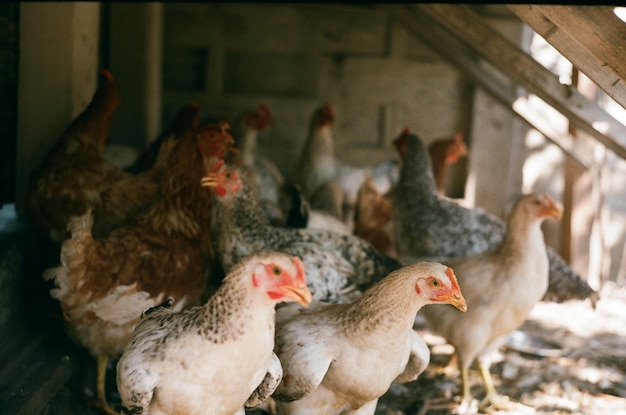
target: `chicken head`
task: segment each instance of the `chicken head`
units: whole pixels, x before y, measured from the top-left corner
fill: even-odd
[[[435,276],[429,275],[418,279],[415,285],[415,289],[417,293],[429,302],[434,304],[439,303],[447,303],[452,305],[463,312],[467,311],[467,305],[460,288],[453,270],[448,267],[445,272],[446,278],[442,278]]]
[[[246,115],[246,119],[245,121],[247,125],[259,131],[263,130],[269,126],[274,120],[273,115],[268,105],[262,103],[256,111],[251,111]]]
[[[252,276],[252,282],[253,286],[266,290],[268,297],[273,300],[280,301],[294,301],[306,307],[311,301],[312,296],[306,284],[304,268],[300,259],[294,256],[292,260],[293,269],[288,270],[280,267],[273,263],[264,264],[260,263],[257,265]]]

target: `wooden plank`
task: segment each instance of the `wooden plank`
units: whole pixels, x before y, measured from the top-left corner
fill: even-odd
[[[419,13],[424,13],[441,24],[471,48],[516,82],[538,96],[565,116],[581,130],[595,138],[622,158],[626,159],[626,127],[592,101],[583,96],[573,87],[561,84],[556,76],[495,30],[482,22],[481,18],[465,6],[442,4],[415,4],[412,8]],[[606,133],[596,129],[594,125],[606,126]]]
[[[402,6],[394,5],[379,5],[394,19],[405,25],[405,27],[427,45],[456,67],[460,71],[515,114],[530,127],[538,131],[584,168],[588,168],[592,165],[589,155],[581,151],[572,145],[572,137],[566,134],[562,134],[552,131],[540,122],[540,118],[534,113],[524,99],[519,99],[514,86],[506,83],[506,78],[502,76],[495,76],[492,69],[490,72],[470,49],[433,20],[420,13],[414,13]]]
[[[602,65],[609,66],[622,81],[626,78],[626,61],[624,57],[626,53],[626,24],[614,14],[612,6],[555,6],[539,5],[539,10],[552,22],[571,37]]]
[[[623,78],[626,73],[626,61],[623,57],[624,44],[626,40],[626,24],[617,18],[610,7],[608,17],[604,7],[595,6],[590,8],[578,5],[574,13],[570,12],[571,7],[567,7],[565,12],[555,13],[555,9],[563,6],[508,5],[509,9],[547,41],[576,67],[591,79],[609,96],[622,106],[626,108],[626,83]],[[594,17],[593,23],[598,21],[598,13],[602,12],[602,18],[609,22],[606,28],[598,25],[591,28],[592,22],[583,20],[579,13],[582,7]],[[601,38],[608,42],[612,42],[616,49],[608,49],[605,44],[595,47]],[[603,33],[610,27],[613,33],[609,36],[596,36],[596,33]],[[622,55],[617,57],[615,50],[619,50]],[[621,36],[615,35],[621,32]]]
[[[33,325],[31,321],[21,321],[14,330],[7,330],[11,335],[4,343],[2,348],[5,356],[8,361],[0,372],[0,413],[4,415],[28,415],[45,413],[51,400],[69,381],[72,375],[79,370],[79,358],[76,354],[80,349],[74,344],[59,330],[61,326],[43,320],[37,325]]]

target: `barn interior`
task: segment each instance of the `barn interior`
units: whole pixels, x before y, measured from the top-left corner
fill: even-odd
[[[391,141],[407,126],[427,143],[462,132],[470,154],[450,167],[445,183],[445,196],[504,217],[519,193],[546,190],[564,209],[562,220],[543,224],[546,240],[598,293],[609,293],[606,312],[623,323],[626,304],[610,295],[626,299],[626,65],[626,27],[619,8],[613,6],[400,4],[366,3],[212,3],[4,2],[0,7],[1,158],[0,185],[0,280],[1,292],[0,331],[5,339],[0,347],[0,412],[4,414],[65,414],[76,404],[70,392],[82,389],[83,380],[94,376],[90,357],[63,335],[58,304],[51,299],[41,273],[59,262],[59,248],[32,227],[23,214],[29,176],[73,119],[82,112],[94,94],[101,68],[109,69],[119,85],[122,99],[113,119],[105,156],[123,167],[149,145],[187,102],[197,102],[204,117],[227,115],[232,121],[263,102],[270,107],[276,121],[260,135],[258,153],[273,160],[286,178],[295,176],[313,110],[329,101],[337,113],[334,128],[336,157],[347,163],[361,167],[397,157]],[[579,396],[567,404],[553,403],[534,413],[608,413],[626,405],[625,328],[611,326],[594,340],[605,354],[604,365],[622,368],[607,374],[598,369],[585,379],[605,401],[596,408]],[[397,408],[387,399],[376,413],[441,413],[434,407],[424,412],[424,398]],[[561,314],[567,304],[543,304],[545,314]],[[595,313],[585,301],[572,305],[576,312]],[[541,356],[563,364],[563,356]]]

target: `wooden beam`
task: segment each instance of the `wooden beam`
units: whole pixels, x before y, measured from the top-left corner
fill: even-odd
[[[530,127],[538,131],[584,168],[588,168],[592,165],[589,155],[581,151],[573,145],[573,137],[550,130],[549,126],[544,125],[523,98],[518,97],[515,88],[511,83],[507,83],[505,76],[494,73],[495,71],[485,67],[485,62],[481,61],[475,52],[461,42],[437,23],[423,14],[413,12],[400,5],[380,5],[393,19],[401,23],[424,43],[429,46],[457,68],[461,72],[482,88],[489,94],[515,114]]]
[[[440,23],[468,46],[498,68],[515,82],[531,91],[568,118],[578,128],[595,138],[622,158],[626,160],[626,127],[592,101],[583,96],[573,87],[561,84],[556,76],[511,42],[494,29],[484,23],[479,16],[466,6],[442,4],[415,4],[410,8],[416,11],[412,16],[423,13]],[[603,125],[607,129],[605,134],[593,125]]]
[[[626,109],[626,58],[626,24],[616,17],[612,7],[602,6],[549,6],[527,5],[507,5],[510,10],[555,48],[577,68],[591,79],[609,96]]]

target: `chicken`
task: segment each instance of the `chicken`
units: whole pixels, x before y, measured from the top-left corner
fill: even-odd
[[[493,249],[500,243],[506,231],[506,224],[502,219],[480,208],[467,208],[451,200],[437,194],[427,153],[423,143],[418,136],[405,129],[395,141],[402,165],[399,180],[396,184],[392,193],[393,205],[393,238],[400,260],[407,263],[420,259],[428,259],[443,262],[447,259],[470,255]],[[589,299],[593,307],[599,298],[598,293],[589,286],[587,282],[574,272],[552,248],[547,247],[550,266],[549,286],[543,300],[557,302]]]
[[[367,287],[401,266],[399,262],[383,255],[367,242],[351,234],[342,234],[328,230],[273,227],[267,220],[247,176],[234,166],[228,166],[224,164],[217,171],[216,214],[217,236],[216,249],[222,266],[226,272],[243,257],[252,253],[265,250],[278,250],[300,257],[303,262],[307,276],[307,282],[315,299],[334,302],[347,301],[355,298]]]
[[[451,308],[443,307],[433,311],[425,308],[422,312],[431,330],[444,337],[454,346],[462,377],[462,394],[461,411],[467,410],[472,400],[468,372],[471,364],[476,358],[487,393],[481,405],[493,404],[506,407],[504,400],[497,394],[489,372],[491,355],[504,341],[511,332],[522,324],[533,308],[543,297],[548,287],[549,264],[541,224],[547,218],[559,219],[562,213],[549,195],[544,193],[532,193],[518,198],[507,219],[505,236],[496,248],[482,253],[449,260],[444,262],[454,269],[467,301],[468,312],[462,315]]]
[[[334,214],[325,210],[315,209],[311,208],[311,204],[304,197],[298,186],[290,182],[285,182],[281,188],[280,198],[282,210],[287,213],[284,226],[294,228],[326,229],[340,233],[349,234],[353,233],[352,227]],[[330,189],[330,185],[337,182],[330,181],[325,183],[320,189]],[[341,203],[337,205],[341,210]],[[332,200],[330,198],[325,200]]]
[[[315,211],[324,212],[344,222],[345,215],[344,208],[344,191],[339,182],[331,179],[326,181],[317,187],[311,194],[308,199],[311,206],[314,207]]]
[[[37,168],[31,173],[25,206],[25,215],[31,223],[59,244],[69,236],[67,227],[70,217],[81,215],[90,208],[94,211],[93,233],[97,236],[105,236],[112,230],[127,223],[159,198],[159,184],[164,164],[173,145],[169,140],[164,147],[156,167],[136,176],[128,173],[103,158],[103,150],[109,135],[111,121],[120,100],[118,88],[110,72],[103,69],[98,87],[88,106],[68,127]]]
[[[71,235],[61,246],[60,265],[46,270],[43,276],[45,280],[53,280],[55,286],[49,294],[59,301],[65,318],[68,334],[98,359],[98,404],[108,413],[116,413],[106,404],[104,382],[108,358],[119,356],[139,319],[141,312],[172,297],[176,311],[199,301],[204,292],[213,262],[214,254],[210,235],[211,195],[201,185],[200,180],[204,175],[204,161],[221,157],[232,137],[223,131],[223,126],[216,126],[206,131],[191,130],[182,137],[167,165],[161,191],[161,199],[131,225],[116,229],[105,238],[96,238],[92,235],[93,215],[91,211],[72,218],[69,224]]]
[[[352,166],[337,159],[334,153],[334,139],[331,128],[334,122],[334,111],[331,104],[327,103],[315,111],[311,119],[307,139],[301,152],[299,166],[296,177],[296,181],[301,187],[307,200],[324,183],[331,180],[338,182],[344,193],[344,217],[352,217],[352,210],[355,203],[358,190],[368,173],[371,175],[378,190],[383,194],[388,192],[392,184],[397,180],[398,168],[396,160],[385,161],[373,166],[363,167]],[[312,203],[312,208],[317,208],[316,204]]]
[[[335,415],[346,414],[373,415],[379,398],[387,391],[393,381],[405,383],[415,380],[426,368],[430,359],[430,351],[423,339],[412,329],[416,313],[427,304],[448,303],[462,311],[466,311],[466,304],[452,269],[439,263],[420,262],[396,270],[370,288],[357,300],[348,304],[318,303],[305,310],[285,307],[278,310],[276,320],[276,352],[283,365],[284,377],[274,394],[279,415],[297,415],[314,414]]]
[[[172,311],[171,304],[150,309],[143,315],[117,365],[117,385],[121,395],[123,412],[127,414],[227,415],[244,414],[244,404],[250,407],[257,406],[269,397],[282,378],[282,366],[274,352],[275,305],[280,302],[294,301],[306,307],[311,300],[311,294],[307,287],[302,263],[298,258],[276,252],[261,252],[246,258],[232,268],[216,292],[202,306],[190,307],[178,312]]]
[[[285,213],[281,210],[279,197],[281,186],[286,182],[277,165],[267,158],[260,155],[257,149],[258,139],[259,133],[267,128],[273,121],[273,116],[269,108],[266,104],[261,104],[257,110],[246,112],[243,122],[243,128],[238,140],[236,140],[239,151],[239,156],[244,167],[250,170],[254,177],[254,184],[260,197],[261,203],[271,223],[277,225],[284,224],[285,220]]]
[[[445,193],[444,188],[445,179],[448,166],[455,163],[461,158],[467,156],[468,152],[466,144],[463,141],[463,135],[457,132],[452,138],[444,138],[435,140],[429,144],[428,149],[433,174],[437,191],[442,195]]]
[[[357,195],[357,201],[355,206],[354,219],[354,234],[370,242],[380,251],[388,256],[397,257],[398,253],[393,243],[392,232],[393,232],[392,221],[392,202],[391,198],[380,194],[373,183],[373,179],[369,175],[361,186]]]
[[[393,240],[392,211],[392,198],[387,194],[381,194],[369,176],[362,184],[357,195],[354,216],[354,233],[359,236],[369,241],[378,249],[387,255],[394,257],[398,256]],[[438,193],[444,195],[443,186],[448,165],[455,163],[459,158],[467,156],[467,148],[463,142],[463,137],[459,132],[454,137],[436,140],[429,145],[429,153]]]
[[[173,136],[177,141],[187,130],[191,129],[198,128],[199,124],[199,116],[200,108],[197,102],[190,102],[181,107],[166,130],[149,145],[126,170],[134,174],[149,170],[154,164],[158,158],[161,148],[165,142]]]

